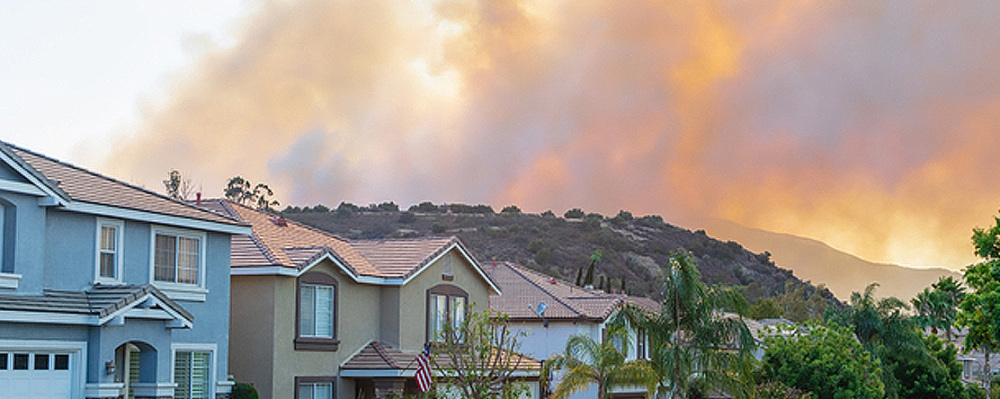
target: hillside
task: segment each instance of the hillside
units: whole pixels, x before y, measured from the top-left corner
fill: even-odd
[[[599,285],[602,277],[611,281],[611,288],[618,290],[624,276],[627,290],[632,294],[657,298],[660,266],[666,264],[672,251],[683,248],[691,251],[696,259],[704,281],[709,284],[746,285],[745,295],[750,300],[783,292],[786,280],[798,285],[805,284],[789,271],[778,267],[765,255],[752,253],[735,242],[722,242],[707,236],[704,231],[693,232],[664,222],[657,216],[633,218],[625,212],[611,219],[594,214],[568,219],[547,213],[543,215],[506,212],[495,214],[486,206],[454,208],[462,213],[442,212],[425,202],[423,211],[399,212],[389,207],[373,208],[342,207],[338,210],[285,209],[284,217],[328,231],[349,239],[441,235],[457,235],[482,263],[495,259],[516,262],[532,269],[575,282],[577,272],[588,265],[591,254],[600,249],[604,255],[597,265],[593,284]],[[833,301],[833,295],[828,292],[824,295]],[[815,290],[809,285],[807,292]]]
[[[895,296],[907,301],[942,276],[962,277],[957,273],[941,268],[918,269],[889,264],[873,263],[835,249],[819,241],[811,239],[750,228],[727,221],[714,220],[701,223],[711,235],[722,239],[737,240],[753,251],[770,252],[775,262],[790,269],[799,277],[817,284],[824,283],[839,299],[847,299],[853,291],[861,292],[870,282],[878,282],[880,286],[876,292],[878,296]]]

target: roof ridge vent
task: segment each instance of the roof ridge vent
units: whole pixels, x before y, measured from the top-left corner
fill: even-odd
[[[274,216],[276,217],[269,218],[270,222],[279,227],[287,227],[288,225],[287,221],[284,217],[278,216]]]

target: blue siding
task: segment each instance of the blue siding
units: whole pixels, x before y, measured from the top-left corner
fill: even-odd
[[[18,182],[27,183],[27,181],[21,174],[14,170],[6,164],[0,161],[0,179]]]
[[[37,197],[7,192],[0,192],[0,199],[5,205],[3,271],[22,275],[17,292],[30,293],[40,293],[43,286],[42,272],[43,264],[42,254],[46,251],[45,227],[46,212],[44,208],[38,206]]]

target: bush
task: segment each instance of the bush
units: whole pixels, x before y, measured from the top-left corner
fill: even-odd
[[[448,229],[448,225],[444,223],[440,222],[435,222],[431,227],[431,231],[436,234],[441,234],[445,233]]]
[[[416,219],[415,215],[411,212],[407,211],[403,211],[405,212],[400,213],[398,220],[399,223],[404,224],[408,224],[413,223]]]
[[[241,383],[237,382],[234,386],[232,390],[232,399],[259,399],[259,395],[257,391],[253,385],[248,383]]]
[[[520,214],[522,213],[521,209],[515,205],[510,205],[505,207],[501,209],[501,214],[511,215],[515,215]]]
[[[565,212],[564,217],[564,218],[569,219],[582,219],[585,215],[585,213],[579,208],[574,208]]]
[[[799,332],[791,336],[778,335],[765,338],[765,350],[761,370],[765,379],[780,382],[789,387],[811,391],[820,399],[839,399],[843,398],[872,399],[884,397],[884,385],[881,379],[882,371],[878,362],[865,350],[847,328],[829,328],[821,326],[807,326],[805,333]]]

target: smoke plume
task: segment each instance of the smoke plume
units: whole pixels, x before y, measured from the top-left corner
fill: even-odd
[[[545,1],[541,0],[307,1],[269,3],[243,23],[238,46],[206,55],[109,160],[109,167],[154,187],[174,167],[203,183],[208,195],[220,195],[226,178],[237,175],[271,184],[284,204],[395,201],[403,206],[421,201],[515,204],[533,212],[578,207],[611,215],[621,209],[685,219],[717,217],[754,227],[816,238],[869,260],[959,268],[971,261],[970,229],[988,222],[999,206],[1000,140],[1000,37],[994,30],[1000,2],[978,0],[952,4],[926,0],[892,0],[875,2],[787,0],[741,1]]]

